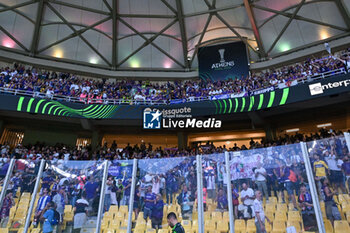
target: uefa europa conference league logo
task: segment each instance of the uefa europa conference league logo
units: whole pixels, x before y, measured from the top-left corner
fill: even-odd
[[[225,49],[219,49],[218,52],[220,56],[220,63],[216,63],[212,64],[211,69],[219,70],[224,68],[225,69],[232,69],[230,68],[234,66],[234,61],[230,61],[226,62],[224,58]]]
[[[217,120],[214,118],[209,118],[205,120],[197,119],[192,117],[191,113],[192,109],[188,107],[182,107],[184,108],[172,109],[164,109],[161,111],[155,108],[155,109],[148,108],[144,109],[143,116],[143,128],[148,129],[173,128],[171,129],[178,128],[221,128],[221,124],[222,124],[221,120]]]
[[[310,84],[309,87],[311,96],[312,95],[314,95],[323,94],[325,90],[332,89],[332,88],[336,88],[344,86],[345,87],[350,86],[350,79],[346,79],[348,80],[344,80],[337,82],[330,83],[323,85],[319,82],[320,83]]]

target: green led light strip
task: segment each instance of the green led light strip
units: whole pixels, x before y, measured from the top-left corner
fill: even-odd
[[[42,107],[41,114],[55,115],[60,116],[74,116],[87,118],[98,119],[110,118],[113,114],[120,107],[113,105],[90,105],[85,108],[81,109],[76,109],[66,106],[59,102],[50,100],[42,99],[36,102],[36,98],[30,98],[28,102],[29,103],[25,103],[25,97],[20,97],[17,104],[17,111],[31,112],[32,106],[35,108],[34,113],[38,113],[41,105]]]
[[[245,106],[246,100],[244,96],[242,99],[242,106],[240,112],[243,112]]]
[[[271,91],[273,92],[270,92],[270,97],[269,102],[267,108],[270,108],[272,105],[274,101],[275,97],[275,91]]]
[[[284,105],[286,102],[289,95],[289,88],[285,88],[284,90],[283,88],[283,94],[279,105]]]

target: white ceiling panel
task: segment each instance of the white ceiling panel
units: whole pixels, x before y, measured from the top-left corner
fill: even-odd
[[[349,31],[347,24],[334,1],[307,0],[300,9],[295,20],[293,19],[288,27],[278,40],[276,39],[302,0],[261,0],[249,1],[259,30],[261,41],[256,41],[256,36],[253,32],[252,20],[248,15],[243,0],[117,0],[113,10],[113,0],[72,0],[44,1],[42,12],[37,1],[27,5],[4,10],[9,6],[13,6],[27,2],[27,0],[0,0],[0,46],[24,50],[33,57],[30,51],[33,46],[35,56],[44,55],[57,59],[62,58],[94,65],[103,65],[107,68],[144,68],[183,69],[184,59],[195,57],[195,50],[199,43],[211,41],[216,42],[222,39],[229,40],[247,39],[250,46],[255,48],[262,44],[267,55],[255,53],[249,50],[250,58],[256,61],[263,57],[268,58],[298,48],[305,48],[317,42],[322,43],[325,39],[329,40]],[[92,49],[78,36],[73,34],[71,27],[76,31],[84,30],[81,35],[91,44]],[[212,18],[205,32],[202,41],[199,41],[210,13]],[[350,8],[350,0],[341,0],[348,12]],[[13,37],[26,48],[21,48],[9,37]],[[39,38],[37,49],[32,42],[32,38]],[[195,69],[198,64],[194,58],[190,68]],[[154,45],[148,44],[144,38],[153,40]],[[36,22],[37,16],[42,15],[41,22]],[[54,11],[57,11],[65,20],[61,19]],[[159,33],[171,23],[174,23],[161,33]],[[226,23],[216,17],[217,13]],[[112,51],[114,41],[116,50]],[[238,37],[232,30],[237,31]],[[54,12],[49,6],[53,6]],[[273,48],[269,51],[274,42]],[[94,28],[86,29],[90,26]]]

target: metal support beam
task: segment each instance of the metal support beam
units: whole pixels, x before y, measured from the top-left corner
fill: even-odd
[[[166,0],[161,0],[161,2],[165,5],[176,15],[178,11],[178,10],[174,9]],[[178,7],[176,8],[178,9]]]
[[[267,52],[267,54],[269,54],[275,46],[288,27],[290,24],[295,18],[297,14],[305,2],[305,0],[302,0],[299,4],[298,6],[293,13],[293,14],[289,19],[283,28],[280,32],[279,34],[272,44],[270,48]]]
[[[80,34],[78,32],[61,14],[49,3],[47,5],[62,21],[76,34],[80,37],[80,39],[84,41],[88,46],[89,47],[107,64],[110,66],[111,66],[111,64],[96,48],[92,46],[90,42],[85,39],[85,37],[84,37]]]
[[[103,0],[103,1],[105,5],[108,9],[111,13],[113,10],[113,9],[107,1],[108,0]],[[114,2],[114,0],[111,1]]]
[[[124,20],[122,18],[118,17],[119,21],[121,22],[137,34],[145,40],[145,43],[137,49],[135,50],[125,58],[121,61],[118,63],[117,67],[124,63],[131,57],[144,48],[150,44],[152,45],[160,51],[182,67],[185,68],[185,66],[169,54],[154,43],[153,42],[156,38],[169,28],[178,21],[177,20],[177,19],[174,20],[166,26],[160,31],[149,39],[139,32],[133,27]]]
[[[39,1],[37,0],[31,0],[33,1],[29,1],[21,3],[11,6],[5,6],[4,4],[4,8],[0,9],[0,13],[7,11],[16,9],[17,8],[23,7],[28,5],[33,4]]]
[[[40,182],[41,184],[41,178],[43,173],[45,162],[45,161],[43,158],[40,163],[39,171],[38,171],[35,184],[33,191],[26,218],[25,222],[24,231],[22,232],[29,232],[29,227],[31,219],[32,214],[34,207],[37,193],[38,193]]]
[[[251,7],[250,4],[249,0],[244,0],[244,3],[245,9],[251,24],[255,38],[259,48],[259,52],[262,58],[267,56],[265,52],[265,51],[260,35],[258,27],[257,28],[255,17]]]
[[[34,32],[33,34],[31,46],[30,51],[30,55],[33,56],[34,56],[36,52],[38,47],[41,25],[44,8],[44,0],[40,0],[38,4],[37,13],[35,24]]]
[[[340,13],[346,25],[348,30],[350,30],[350,14],[345,5],[343,0],[335,0],[335,2]]]
[[[128,206],[129,204],[128,211],[128,218],[127,233],[131,233],[132,227],[132,218],[133,208],[134,200],[135,190],[137,179],[136,181],[137,169],[137,159],[134,159],[133,162],[132,178],[131,187],[131,188],[129,200]]]
[[[226,151],[225,154],[225,167],[227,183],[227,197],[228,201],[229,217],[229,223],[230,227],[229,231],[230,233],[234,233],[234,211],[232,195],[231,179],[229,159],[229,152]]]
[[[109,39],[112,40],[112,36],[111,36],[105,32],[99,29],[95,28],[91,28],[88,30],[92,30],[97,32],[103,35]],[[42,27],[50,25],[65,25],[65,23],[61,22],[49,22],[47,23],[41,24]],[[71,22],[72,25],[75,26],[81,27],[85,29],[86,27],[86,25],[78,23],[75,23]]]
[[[125,18],[160,18],[169,19],[176,18],[176,16],[172,15],[156,15],[140,14],[120,14],[117,16]]]
[[[29,52],[29,50],[20,42],[11,34],[5,29],[0,25],[0,31],[1,31],[5,34],[10,38],[18,45],[24,50],[27,52]]]
[[[288,12],[280,11],[268,8],[258,5],[254,5],[254,8],[273,13],[275,13],[276,14],[272,16],[264,21],[259,27],[260,28],[272,19],[278,15],[281,15],[290,18],[294,15]],[[345,28],[330,24],[315,20],[307,18],[297,15],[296,14],[294,18],[297,20],[308,22],[320,25],[325,26],[339,30],[346,31],[348,30]],[[310,2],[306,2],[305,4],[309,3]]]
[[[196,231],[199,233],[204,233],[204,220],[203,201],[203,196],[202,177],[201,173],[202,171],[202,166],[200,154],[196,156],[197,183],[197,199],[198,217],[198,232],[196,228]]]
[[[118,31],[117,15],[118,7],[117,0],[112,0],[112,28],[113,26],[112,31],[112,70],[116,70],[117,66],[118,47],[117,44],[117,29]]]
[[[258,53],[255,48],[254,48],[248,43],[246,39],[245,39],[233,28],[229,25],[225,19],[223,19],[223,17],[217,13],[215,14],[218,19],[225,24],[228,28],[229,29],[243,42],[249,47],[256,53]]]
[[[15,159],[11,159],[9,165],[8,169],[7,167],[7,172],[5,177],[4,180],[1,191],[0,200],[0,206],[2,206],[3,201],[6,195],[7,190],[9,182],[10,182],[11,177],[15,163]]]
[[[97,220],[96,229],[96,233],[100,233],[101,231],[101,224],[103,216],[104,210],[104,202],[105,196],[106,184],[108,176],[109,161],[107,160],[104,161],[103,170],[103,175],[101,188],[100,193],[99,205],[98,210]]]
[[[54,46],[72,38],[79,36],[88,30],[92,29],[96,26],[101,24],[109,20],[111,18],[109,17],[106,18],[101,20],[87,27],[84,24],[85,28],[79,30],[74,32],[71,34],[59,40],[54,42],[54,43],[48,45],[36,52],[40,53]],[[64,22],[62,23],[66,25],[66,23]]]
[[[303,158],[305,166],[308,182],[310,189],[312,200],[317,222],[318,230],[319,233],[326,233],[322,216],[322,213],[316,188],[314,176],[313,174],[311,165],[307,150],[307,147],[305,142],[300,142],[301,151],[303,155]]]
[[[220,7],[203,11],[194,12],[194,13],[185,14],[184,16],[185,18],[190,17],[198,16],[200,15],[213,13],[223,11],[234,9],[244,6],[244,4],[240,3],[239,4],[231,5],[223,7]]]
[[[186,68],[190,68],[189,62],[187,58],[188,56],[188,42],[186,32],[185,24],[183,14],[183,9],[182,0],[176,0],[177,12],[177,17],[179,24],[181,36],[182,46],[184,61],[185,66]]]
[[[197,54],[199,49],[199,45],[200,45],[203,39],[210,22],[212,18],[212,14],[209,14],[208,18],[207,19],[206,23],[201,34],[197,44],[195,48],[195,50],[192,56],[190,63],[190,67],[192,67],[192,64],[196,55]]]
[[[110,13],[105,11],[99,10],[94,8],[90,8],[77,5],[66,2],[59,1],[55,0],[46,0],[47,2],[60,5],[65,6],[72,8],[73,8],[86,11],[95,13],[105,15],[110,15]]]

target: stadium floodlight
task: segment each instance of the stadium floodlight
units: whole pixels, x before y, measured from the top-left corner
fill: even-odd
[[[332,126],[332,123],[326,123],[322,124],[318,124],[317,127],[317,128],[321,128],[328,127]]]
[[[294,128],[292,129],[288,129],[287,128],[286,133],[297,132],[301,129],[297,128]]]

